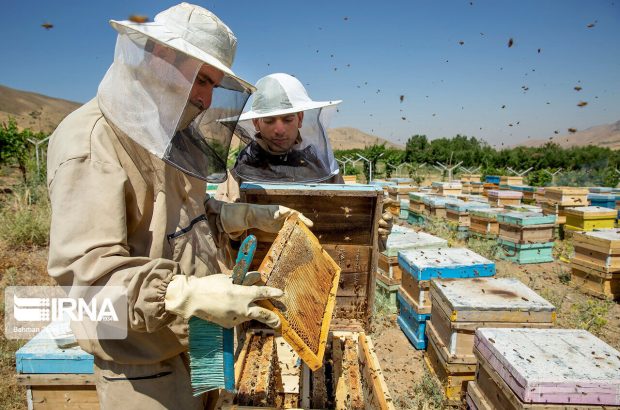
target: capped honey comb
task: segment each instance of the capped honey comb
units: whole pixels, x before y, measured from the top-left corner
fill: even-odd
[[[284,296],[276,301],[263,300],[256,303],[274,312],[280,317],[282,324],[282,336],[312,371],[322,367],[326,342],[334,308],[341,269],[322,247],[314,235],[297,216],[293,215],[287,219],[259,268],[264,284],[284,291]]]

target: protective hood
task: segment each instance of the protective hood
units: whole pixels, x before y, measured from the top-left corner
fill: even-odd
[[[340,100],[328,101],[312,101],[301,83],[295,77],[281,73],[275,73],[261,79],[256,83],[257,90],[253,97],[251,110],[241,115],[235,131],[242,143],[233,172],[246,181],[281,183],[290,183],[319,182],[329,179],[339,172],[327,134],[328,126]],[[297,137],[286,152],[272,152],[266,141],[271,136],[260,134],[260,121],[267,118],[284,116],[300,112],[304,113],[302,126],[298,131]]]
[[[156,15],[154,23],[141,24],[112,21],[112,25],[119,33],[116,44],[114,61],[99,86],[97,100],[106,119],[149,152],[189,175],[211,182],[223,182],[226,177],[226,165],[232,134],[230,127],[222,124],[221,118],[236,122],[253,88],[230,71],[236,47],[236,39],[230,30],[212,13],[200,7],[183,3]],[[222,78],[216,88],[205,87],[204,70]],[[201,96],[199,104],[189,103],[197,95]]]

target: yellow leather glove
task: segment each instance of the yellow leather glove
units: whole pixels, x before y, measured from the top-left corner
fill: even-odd
[[[255,228],[265,232],[276,233],[280,231],[287,217],[294,214],[298,214],[300,218],[308,227],[312,227],[313,223],[299,212],[284,206],[274,205],[259,205],[244,203],[226,203],[222,205],[220,213],[220,219],[223,229],[227,233],[233,238],[239,237],[242,233],[248,229]]]
[[[254,304],[256,300],[281,297],[284,293],[280,289],[264,286],[247,286],[256,280],[257,274],[251,271],[243,285],[233,285],[231,277],[225,274],[215,274],[199,278],[193,276],[175,275],[172,281],[168,285],[165,296],[165,310],[188,319],[193,316],[215,323],[226,328],[231,328],[239,324],[252,319],[257,320],[273,328],[277,328],[281,325],[279,317],[275,313]]]

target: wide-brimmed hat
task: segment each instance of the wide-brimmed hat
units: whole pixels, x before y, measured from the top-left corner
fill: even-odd
[[[274,116],[278,116],[336,105],[342,102],[341,100],[325,101],[314,101],[310,99],[306,90],[298,79],[288,74],[282,73],[274,73],[260,79],[256,84],[256,91],[253,95],[253,99],[251,110],[242,114],[238,119],[241,121]]]
[[[186,3],[181,3],[159,13],[155,17],[153,22],[139,23],[126,20],[122,21],[111,20],[110,23],[117,32],[133,37],[137,34],[143,35],[157,42],[174,49],[216,68],[224,73],[233,82],[232,87],[251,92],[255,89],[251,84],[237,76],[231,69],[236,51],[237,40],[232,31],[213,13],[202,7]]]

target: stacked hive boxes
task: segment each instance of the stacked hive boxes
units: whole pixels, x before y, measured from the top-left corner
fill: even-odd
[[[486,239],[496,239],[499,233],[499,224],[497,220],[497,215],[506,211],[502,208],[489,208],[487,209],[481,208],[470,210],[470,226],[469,228],[470,234]]]
[[[407,221],[406,220],[408,219],[409,211],[409,199],[401,199],[399,202],[399,219]]]
[[[523,202],[526,203],[530,204],[535,202],[535,195],[536,187],[529,186],[523,185],[508,185],[508,189],[513,191],[522,192],[523,194]]]
[[[393,202],[388,209],[394,216],[403,219],[407,219],[408,213],[406,212],[407,216],[403,217],[403,201],[407,202],[405,211],[407,211],[409,198],[408,194],[419,190],[420,188],[409,185],[398,185],[394,186],[388,186],[387,190],[388,196]]]
[[[433,182],[432,185],[433,190],[439,195],[444,196],[456,196],[462,194],[462,183],[455,181],[450,182]]]
[[[446,214],[452,230],[456,231],[457,237],[459,239],[465,239],[468,237],[470,222],[470,210],[489,208],[489,204],[475,201],[465,202],[458,201],[460,202],[450,202],[446,204]]]
[[[573,235],[574,255],[571,259],[572,279],[585,293],[604,299],[620,299],[620,229],[607,229],[590,232],[577,232]]]
[[[611,191],[608,193],[592,193],[588,194],[588,199],[591,206],[596,206],[615,209],[616,207],[616,195],[612,194]]]
[[[419,225],[424,223],[425,219],[426,209],[425,205],[424,200],[430,194],[418,192],[410,192],[409,195],[408,223],[415,225]]]
[[[536,187],[536,189],[534,192],[534,199],[536,204],[539,204],[544,201],[545,197],[545,188],[543,187]]]
[[[558,187],[546,187],[545,192],[544,201],[541,202],[544,214],[549,215],[555,215],[557,220],[557,225],[564,225],[566,222],[566,215],[565,210],[567,207],[586,206],[589,204],[587,199],[588,193],[588,188]]]
[[[432,307],[431,318],[426,327],[426,333],[429,341],[425,359],[427,366],[441,381],[450,404],[458,404],[465,390],[468,381],[474,380],[476,367],[476,359],[473,353],[475,330],[481,327],[510,328],[526,327],[547,328],[551,327],[555,319],[555,307],[516,279],[500,278],[475,278],[473,279],[435,279],[431,281],[431,295]]]
[[[510,211],[525,212],[529,212],[542,213],[542,208],[539,208],[541,207],[533,205],[522,204],[518,205],[507,205],[503,208]]]
[[[465,194],[471,194],[472,192],[472,183],[475,182],[481,185],[480,182],[481,175],[479,174],[462,174],[461,177],[462,188],[462,192]]]
[[[508,409],[512,410],[531,409],[559,410],[564,409],[617,409],[620,404],[620,352],[584,330],[560,329],[506,329],[486,328],[477,330],[475,334],[474,351],[478,364],[475,381],[469,382],[467,389],[467,405],[472,410]]]
[[[398,261],[402,271],[402,285],[398,292],[398,298],[400,305],[398,323],[415,348],[420,349],[426,349],[426,337],[424,331],[431,312],[430,289],[430,280],[434,278],[467,278],[493,276],[495,272],[495,263],[465,248],[447,248],[445,249],[433,249],[405,250],[399,252]]]
[[[475,181],[471,181],[473,182],[470,182],[470,194],[480,195],[483,194],[484,189],[484,183]]]
[[[590,231],[597,229],[613,228],[616,220],[617,212],[614,208],[605,208],[597,206],[585,206],[583,207],[570,207],[565,209],[566,221],[564,228],[565,233],[568,231]]]
[[[555,216],[536,213],[507,212],[507,213],[499,214],[497,218],[499,225],[498,243],[502,250],[500,257],[520,264],[553,262],[553,257],[552,253],[554,241]]]
[[[501,176],[500,179],[500,185],[507,185],[505,186],[514,185],[523,185],[523,177],[521,176]]]
[[[377,286],[376,290],[378,299],[377,304],[384,305],[390,312],[395,312],[397,308],[397,292],[402,280],[402,272],[398,262],[398,252],[405,249],[418,249],[447,247],[447,240],[422,232],[417,232],[409,228],[395,225],[387,241],[386,250],[380,253],[378,258],[377,277]]]
[[[506,190],[489,190],[487,194],[489,201],[490,205],[496,207],[502,207],[506,205],[520,205],[523,197],[523,193],[521,192]]]
[[[425,208],[427,214],[433,217],[443,219],[447,218],[446,205],[449,202],[454,202],[458,201],[456,197],[448,198],[441,196],[427,196],[422,200],[424,200]]]
[[[412,178],[404,177],[389,177],[391,178],[386,178],[386,181],[391,182],[392,182],[398,185],[409,186],[413,184],[413,182]]]

